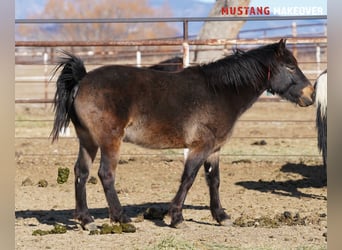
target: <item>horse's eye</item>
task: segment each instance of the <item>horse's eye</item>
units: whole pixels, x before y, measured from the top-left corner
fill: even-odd
[[[291,65],[292,66],[286,66],[287,70],[291,72],[294,72],[296,68],[297,67],[295,67]]]

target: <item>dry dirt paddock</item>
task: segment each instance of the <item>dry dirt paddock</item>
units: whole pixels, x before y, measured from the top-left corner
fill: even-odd
[[[326,175],[316,145],[314,121],[315,107],[301,108],[286,102],[258,102],[243,116],[236,126],[233,137],[223,149],[220,166],[221,172],[221,182],[220,191],[222,204],[232,219],[232,226],[224,227],[218,226],[211,217],[209,209],[209,193],[205,182],[204,171],[200,171],[195,182],[188,195],[184,208],[185,228],[175,229],[168,227],[169,218],[152,214],[151,211],[162,212],[167,210],[169,201],[173,198],[178,187],[183,167],[182,150],[151,151],[127,144],[123,145],[121,158],[117,173],[116,188],[125,211],[132,217],[136,232],[132,233],[91,235],[89,231],[82,230],[73,218],[74,203],[73,166],[78,150],[77,141],[71,128],[71,138],[61,138],[58,143],[52,144],[48,138],[52,124],[51,120],[53,116],[50,106],[46,108],[40,106],[16,105],[15,145],[16,149],[15,202],[15,233],[16,249],[268,249],[327,249],[327,196]],[[105,223],[109,223],[107,206],[101,184],[87,183],[88,205],[97,225],[101,228]],[[68,180],[61,185],[56,182],[59,167],[71,169]],[[91,175],[97,179],[98,157],[91,171]],[[66,230],[58,234],[50,232],[57,224]],[[51,233],[45,235],[33,235],[38,230]]]

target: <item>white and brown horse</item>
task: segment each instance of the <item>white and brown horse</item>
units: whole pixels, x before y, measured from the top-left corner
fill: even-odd
[[[321,73],[317,79],[314,85],[315,91],[315,102],[317,111],[316,112],[316,125],[317,131],[318,147],[323,157],[323,163],[326,168],[327,165],[327,69]]]

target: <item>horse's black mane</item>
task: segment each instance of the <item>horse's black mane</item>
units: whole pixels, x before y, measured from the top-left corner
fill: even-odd
[[[234,54],[210,63],[198,66],[205,76],[209,85],[216,89],[217,88],[221,88],[227,86],[231,86],[237,89],[243,86],[252,86],[257,90],[260,86],[261,82],[267,81],[268,71],[272,71],[276,70],[276,52],[278,47],[278,43],[268,45],[254,49],[245,52],[241,50],[235,50]]]

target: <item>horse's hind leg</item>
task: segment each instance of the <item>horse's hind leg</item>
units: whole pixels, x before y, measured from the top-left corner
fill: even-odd
[[[114,187],[115,183],[115,173],[119,156],[119,151],[121,140],[117,139],[113,139],[113,142],[101,147],[101,158],[100,167],[98,173],[100,179],[104,190],[107,202],[109,206],[109,214],[111,221],[115,222],[126,223],[132,221],[123,213],[123,209],[118,198],[116,191]]]
[[[98,147],[89,140],[82,142],[82,139],[80,139],[79,155],[74,167],[75,179],[75,189],[76,207],[75,218],[81,221],[82,226],[94,221],[90,215],[88,209],[86,195],[86,184],[89,174],[89,169],[96,155]]]
[[[219,166],[219,152],[217,152],[208,157],[208,158],[204,163],[205,174],[207,183],[209,187],[210,195],[210,205],[211,213],[213,217],[216,221],[222,225],[223,224],[227,224],[227,221],[228,223],[230,218],[224,211],[224,210],[221,205],[219,194],[220,179]]]

